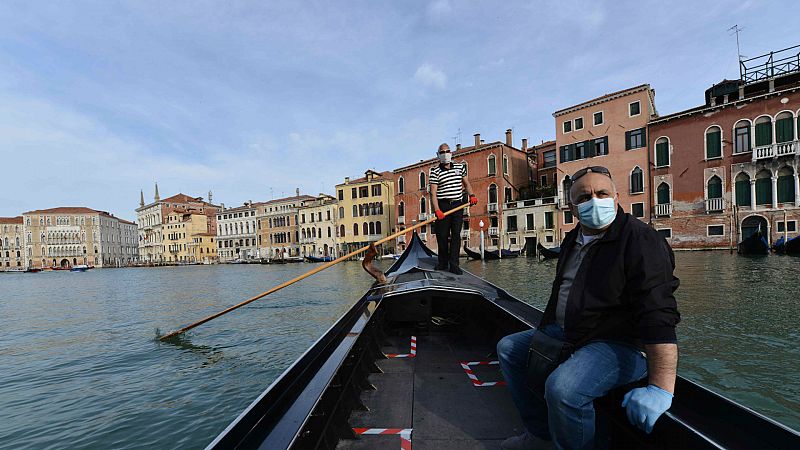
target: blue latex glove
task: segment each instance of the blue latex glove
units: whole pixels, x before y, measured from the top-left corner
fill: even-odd
[[[621,406],[626,408],[627,416],[630,422],[647,433],[651,433],[654,425],[658,418],[671,406],[673,395],[670,393],[652,384],[642,388],[637,388],[630,391],[625,395]]]

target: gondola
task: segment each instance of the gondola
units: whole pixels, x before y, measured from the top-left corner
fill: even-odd
[[[325,262],[329,262],[334,260],[334,258],[330,256],[319,257],[313,256],[306,256],[305,259],[307,262],[316,263]]]
[[[543,258],[547,259],[551,259],[558,258],[560,253],[560,246],[558,247],[548,248],[544,247],[541,243],[537,243],[537,248],[539,253]]]
[[[246,448],[279,449],[350,449],[416,448],[475,448],[496,447],[500,439],[522,432],[522,425],[497,367],[494,349],[500,337],[535,326],[543,312],[515,298],[502,289],[465,271],[461,276],[434,270],[436,258],[415,233],[408,248],[386,273],[387,283],[374,285],[296,361],[263,392],[206,448],[213,449]],[[799,433],[679,376],[673,406],[658,422],[649,436],[631,426],[619,404],[630,386],[623,387],[596,401],[599,433],[607,448],[671,449],[800,448]]]
[[[795,236],[797,237],[792,238],[787,241],[785,245],[784,252],[788,255],[800,255],[800,236]]]
[[[738,253],[742,255],[765,255],[769,253],[770,246],[760,230],[755,232],[738,244]]]
[[[776,241],[775,241],[771,248],[772,251],[776,253],[784,253],[785,251],[785,243],[786,243],[783,236],[782,236]]]
[[[497,260],[501,258],[498,254],[498,250],[484,250],[484,260]],[[502,249],[502,258],[511,258],[515,258],[519,256],[521,252],[518,250],[513,251],[508,249]],[[475,260],[482,260],[480,252],[477,252],[470,249],[465,245],[464,250],[468,257]]]

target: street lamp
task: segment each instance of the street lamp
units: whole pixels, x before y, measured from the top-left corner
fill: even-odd
[[[479,220],[480,234],[480,246],[481,260],[484,260],[484,233],[483,228],[485,224],[483,220]]]

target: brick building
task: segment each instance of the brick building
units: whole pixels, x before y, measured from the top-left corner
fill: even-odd
[[[480,134],[475,134],[473,146],[463,147],[459,144],[453,153],[453,161],[466,163],[468,179],[479,201],[478,205],[465,209],[465,223],[461,234],[463,247],[465,241],[470,247],[479,248],[479,222],[483,221],[488,247],[508,247],[511,241],[502,231],[504,203],[513,201],[519,198],[521,193],[529,188],[532,175],[529,165],[527,152],[513,147],[512,130],[506,130],[504,142],[498,141],[487,143],[481,140]],[[433,214],[428,183],[428,179],[431,167],[438,163],[438,159],[433,158],[393,170],[396,194],[397,216],[396,228],[400,230],[429,218]],[[429,247],[436,249],[436,240],[434,230],[426,227],[418,231]],[[402,251],[410,240],[410,233],[397,239],[398,251]],[[436,150],[432,149],[431,153],[435,154]],[[511,245],[521,245],[517,242]]]
[[[314,197],[306,195],[300,195],[298,188],[295,196],[273,200],[263,203],[257,211],[258,245],[260,258],[281,259],[289,257],[296,257],[300,255],[300,236],[298,211],[309,202],[313,201]]]
[[[577,222],[568,209],[569,199],[570,175],[582,168],[594,165],[608,167],[616,184],[620,203],[624,210],[643,220],[649,216],[647,175],[648,154],[647,123],[658,115],[655,106],[655,93],[647,83],[638,86],[608,94],[555,112],[556,144],[558,151],[557,175],[559,180],[558,191],[560,213],[557,225],[559,231],[558,242],[562,240],[566,232],[574,228]]]
[[[550,140],[529,148],[527,150],[531,160],[535,162],[532,168],[533,172],[533,179],[536,187],[534,197],[548,197],[555,196],[555,188],[559,180],[557,165],[556,140]]]
[[[800,143],[798,139],[800,108],[800,69],[778,71],[776,77],[759,62],[759,71],[749,71],[746,60],[742,65],[742,80],[724,80],[706,91],[705,103],[698,107],[653,119],[649,125],[649,144],[652,167],[651,222],[675,248],[734,248],[738,242],[760,228],[771,244],[781,236],[797,237],[797,222],[800,218]],[[773,54],[775,62],[782,57],[778,54]]]

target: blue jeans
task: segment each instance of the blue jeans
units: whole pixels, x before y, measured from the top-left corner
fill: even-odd
[[[525,384],[529,344],[534,333],[539,331],[532,329],[504,337],[497,344],[498,359],[505,379],[525,426],[530,433],[540,438],[554,441],[558,449],[594,449],[595,422],[594,399],[604,396],[612,389],[644,378],[647,374],[646,358],[633,346],[605,341],[593,341],[577,350],[570,358],[559,366],[546,380],[544,399],[532,393]],[[564,339],[564,332],[557,324],[545,326],[541,331],[554,338]]]

